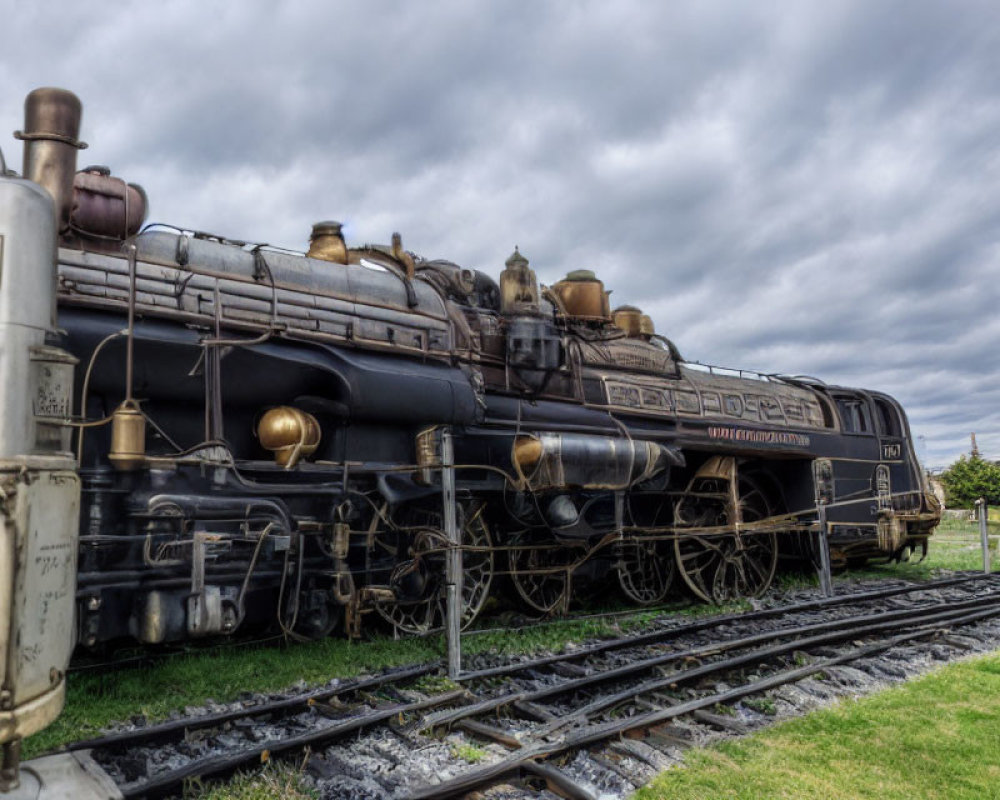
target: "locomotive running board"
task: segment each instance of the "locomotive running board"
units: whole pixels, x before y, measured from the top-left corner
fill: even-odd
[[[20,785],[8,793],[0,793],[1,800],[122,800],[122,794],[112,779],[90,756],[90,750],[46,756],[24,762],[20,766]]]

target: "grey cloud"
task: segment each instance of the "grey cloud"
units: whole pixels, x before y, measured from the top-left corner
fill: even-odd
[[[435,3],[213,3],[131,4],[96,12],[79,4],[34,5],[11,17],[0,76],[9,93],[0,108],[0,132],[20,127],[20,98],[37,84],[66,85],[85,100],[86,162],[108,163],[149,190],[154,219],[301,248],[315,219],[341,217],[352,240],[383,240],[400,229],[409,248],[497,273],[516,242],[547,283],[578,266],[596,269],[614,291],[613,300],[640,303],[689,358],[777,372],[817,374],[830,382],[871,386],[900,396],[933,464],[945,464],[963,450],[973,429],[986,453],[1000,457],[996,376],[1000,183],[1000,25],[989,2],[780,4],[597,2]],[[11,164],[20,162],[12,140],[0,141]]]

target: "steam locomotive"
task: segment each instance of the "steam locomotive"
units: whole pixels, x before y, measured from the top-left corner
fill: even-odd
[[[941,513],[918,465],[905,415],[897,402],[883,393],[827,385],[817,380],[711,368],[688,362],[637,307],[610,308],[608,293],[593,272],[576,270],[550,287],[540,286],[527,259],[515,249],[499,276],[415,256],[394,233],[389,245],[348,246],[337,222],[315,224],[306,255],[194,231],[145,224],[146,195],[101,167],[76,168],[81,104],[69,91],[40,88],[26,99],[23,178],[0,166],[0,505],[5,523],[0,600],[10,630],[0,641],[5,656],[0,738],[9,741],[43,727],[60,711],[69,651],[127,637],[149,644],[220,635],[272,622],[294,636],[320,637],[342,625],[353,636],[373,617],[411,634],[433,630],[443,623],[445,561],[459,550],[463,622],[469,623],[501,586],[538,613],[557,613],[599,581],[612,580],[637,604],[657,603],[677,583],[707,601],[760,594],[769,587],[781,558],[810,558],[820,522],[835,563],[901,555],[925,544]]]

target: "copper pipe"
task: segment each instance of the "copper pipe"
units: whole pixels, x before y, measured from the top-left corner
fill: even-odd
[[[76,170],[76,151],[88,147],[77,139],[82,115],[81,101],[71,91],[55,88],[40,88],[30,92],[25,101],[25,129],[14,133],[15,137],[25,141],[23,176],[44,187],[53,198],[55,204],[57,228],[60,234],[68,230],[73,202],[73,182]]]
[[[127,254],[129,269],[129,290],[127,324],[125,403],[131,403],[133,398],[134,338],[136,292],[136,263],[137,249],[134,243],[130,243],[127,247]]]

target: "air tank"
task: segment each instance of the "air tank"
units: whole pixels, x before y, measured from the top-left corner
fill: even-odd
[[[142,187],[112,176],[108,167],[92,166],[76,173],[73,182],[73,194],[74,202],[71,217],[73,232],[81,236],[112,240],[112,246],[117,250],[121,240],[138,233],[146,217],[148,202],[146,194]]]

